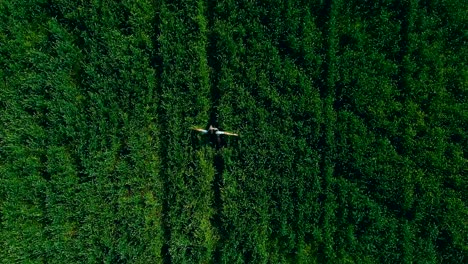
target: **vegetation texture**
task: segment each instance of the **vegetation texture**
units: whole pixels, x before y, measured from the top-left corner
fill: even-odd
[[[457,0],[382,0],[378,1],[338,0],[313,1],[291,0],[190,0],[178,1],[156,0],[0,0],[0,262],[5,263],[386,263],[467,263],[468,255],[468,2]],[[229,138],[227,147],[217,150],[188,128],[211,123],[242,135],[238,138]]]

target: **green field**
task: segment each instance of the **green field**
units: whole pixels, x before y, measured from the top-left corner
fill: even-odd
[[[197,0],[171,1],[157,0],[2,0],[0,10],[0,263],[455,263],[468,262],[468,2],[464,0],[311,0],[221,0],[217,1]],[[189,129],[193,126],[205,127],[211,123],[240,134],[239,138],[228,138],[226,147],[216,150],[202,136]]]

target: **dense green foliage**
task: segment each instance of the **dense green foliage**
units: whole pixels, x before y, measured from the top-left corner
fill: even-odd
[[[449,0],[365,1],[278,1],[235,0],[203,1],[124,0],[120,1],[8,0],[0,2],[0,222],[0,258],[3,263],[245,263],[462,263],[468,261],[468,27],[468,2]],[[187,128],[206,125],[211,120],[228,130],[239,132],[242,137],[228,140],[228,147],[216,150]]]

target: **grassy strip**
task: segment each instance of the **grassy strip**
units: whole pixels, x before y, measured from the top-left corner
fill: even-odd
[[[26,111],[22,117],[36,118],[33,142],[41,149],[36,168],[39,179],[33,177],[36,173],[21,176],[19,171],[8,169],[13,178],[23,178],[25,182],[9,182],[8,188],[33,191],[28,196],[37,202],[15,202],[15,208],[35,206],[38,210],[36,224],[32,225],[28,219],[13,222],[6,230],[25,230],[23,225],[40,227],[42,231],[36,233],[40,238],[29,236],[31,243],[24,244],[27,239],[16,239],[12,236],[8,241],[21,241],[28,249],[9,244],[6,248],[18,252],[9,255],[13,263],[16,257],[41,260],[50,262],[59,261],[71,262],[132,260],[138,262],[158,259],[161,233],[158,214],[161,206],[158,189],[160,185],[157,178],[159,167],[157,158],[153,153],[158,147],[158,142],[153,140],[156,134],[151,124],[154,116],[150,106],[155,83],[153,70],[149,66],[149,52],[144,45],[151,45],[144,36],[152,33],[148,28],[150,18],[129,22],[136,36],[124,36],[119,27],[107,12],[111,9],[128,10],[117,4],[106,5],[107,10],[101,6],[80,6],[73,12],[66,3],[56,1],[45,7],[37,4],[33,12],[40,21],[18,23],[19,27],[15,29],[17,41],[27,45],[28,53],[16,48],[21,53],[11,55],[17,56],[17,63],[10,62],[9,67],[15,67],[15,73],[8,81],[14,87],[25,87],[29,92],[17,93],[13,99],[27,105],[18,105],[17,111]],[[23,36],[30,38],[29,30],[33,24],[42,30],[36,30],[34,42],[23,42]],[[141,14],[152,10],[142,3],[142,7],[128,7],[133,12]],[[105,17],[97,23],[90,23],[101,11]],[[32,179],[38,187],[30,188],[22,185]],[[23,157],[29,160],[34,157],[23,152]],[[84,27],[85,31],[78,32],[74,26]],[[12,145],[22,146],[24,142],[16,141]],[[8,197],[21,197],[10,193]],[[31,61],[27,65],[20,61]],[[88,51],[84,55],[80,49]]]
[[[176,263],[193,262],[206,262],[211,259],[217,239],[217,234],[210,221],[214,213],[212,205],[213,201],[213,193],[212,184],[215,172],[213,166],[213,151],[207,146],[201,145],[202,139],[188,129],[195,125],[204,126],[209,117],[210,102],[209,71],[206,52],[207,44],[207,22],[205,18],[206,8],[205,3],[201,1],[191,1],[179,4],[163,3],[160,16],[160,25],[161,33],[158,39],[162,64],[162,81],[160,91],[160,112],[163,118],[161,122],[165,149],[161,153],[164,157],[164,173],[160,176],[165,177],[166,190],[165,197],[167,203],[165,215],[166,226],[169,230],[166,236],[167,250],[171,260]]]

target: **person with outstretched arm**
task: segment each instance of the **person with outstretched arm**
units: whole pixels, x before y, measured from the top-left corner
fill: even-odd
[[[192,129],[202,133],[203,134],[207,134],[210,136],[210,140],[213,144],[214,142],[218,148],[221,146],[221,135],[234,136],[238,136],[238,134],[224,131],[220,131],[219,129],[214,127],[211,124],[208,130],[207,130],[199,128],[192,128]]]

